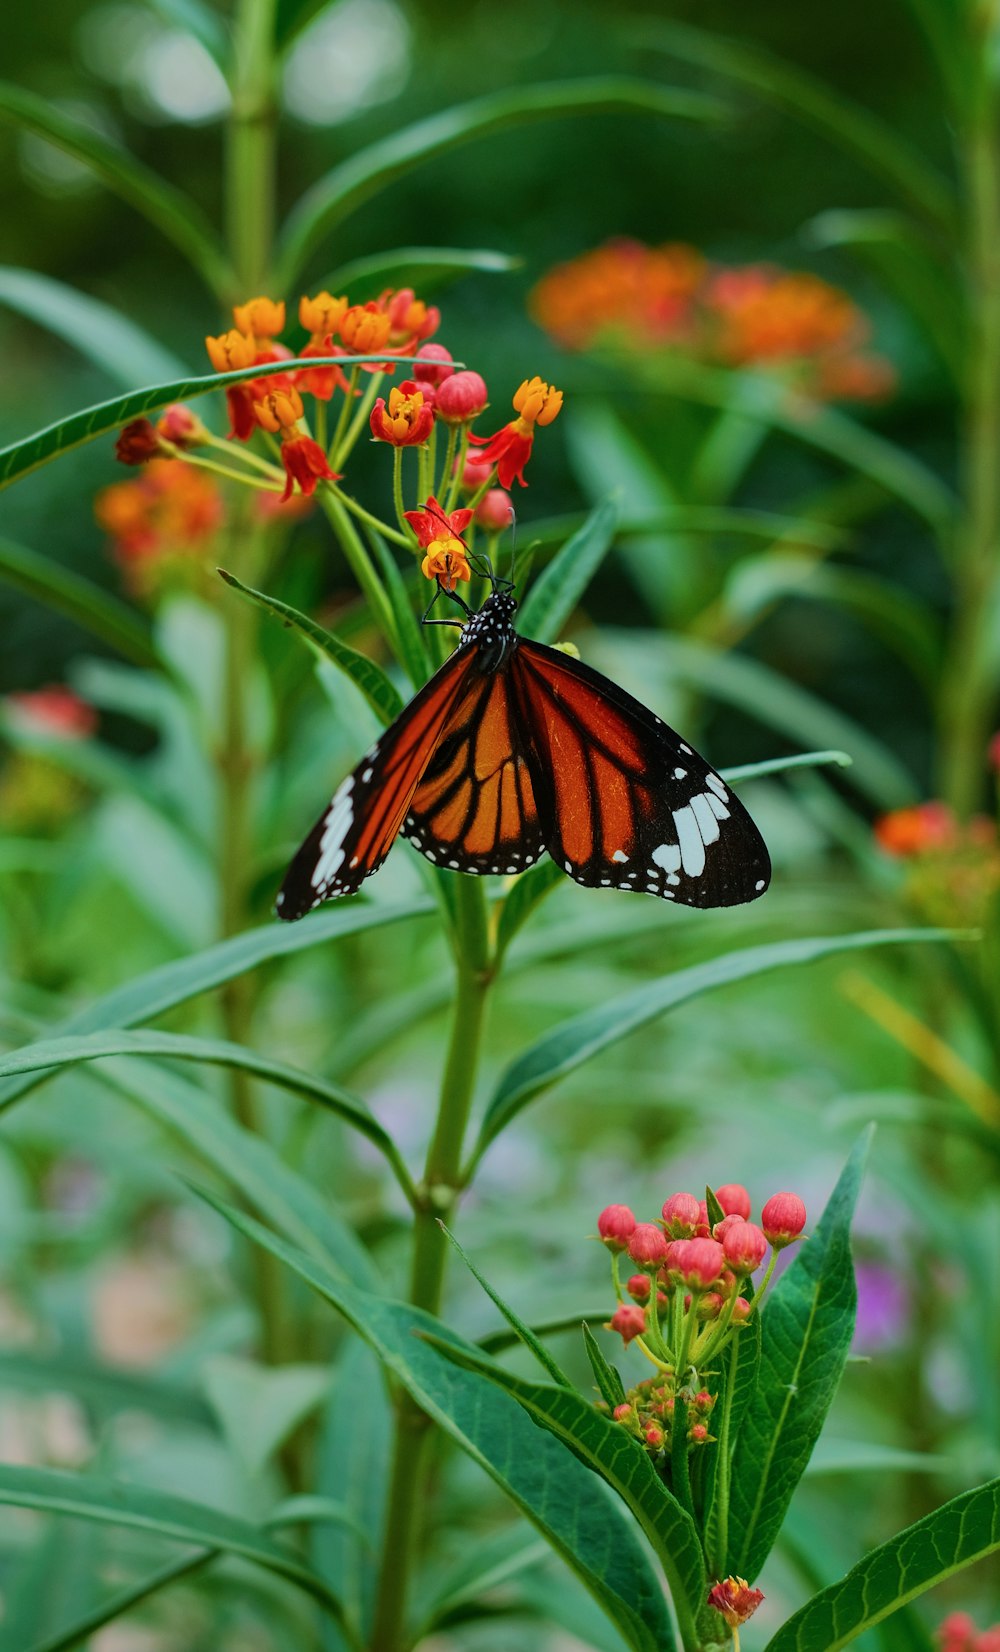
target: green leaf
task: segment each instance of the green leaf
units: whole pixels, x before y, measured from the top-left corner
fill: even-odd
[[[135,664],[148,667],[157,663],[157,656],[146,622],[123,602],[91,581],[45,556],[9,540],[0,538],[0,580],[27,596],[34,598],[67,617]]]
[[[318,1103],[335,1114],[379,1148],[394,1171],[409,1199],[416,1197],[412,1181],[393,1140],[369,1111],[364,1100],[311,1074],[255,1052],[239,1044],[151,1030],[130,1031],[116,1028],[68,1037],[47,1039],[0,1055],[0,1078],[56,1069],[82,1062],[122,1055],[142,1055],[221,1066],[242,1071]]]
[[[951,238],[957,230],[955,198],[949,185],[922,155],[910,149],[891,127],[830,88],[821,80],[759,47],[683,24],[658,20],[630,31],[636,43],[719,73],[762,93],[768,101],[805,122],[850,152],[863,166],[879,175],[910,202],[911,206]]]
[[[371,546],[389,597],[398,655],[414,687],[421,688],[431,674],[432,668],[423,630],[415,615],[403,575],[390,548],[382,536],[373,529],[366,527],[366,536]]]
[[[574,1310],[533,1324],[532,1329],[537,1338],[569,1331],[575,1331],[590,1320],[602,1321],[606,1308]],[[476,1339],[476,1344],[484,1353],[495,1354],[514,1346],[519,1339],[516,1333],[508,1327],[501,1327]]]
[[[439,112],[394,133],[352,156],[319,179],[300,199],[286,220],[279,242],[275,283],[278,290],[292,289],[308,256],[325,236],[367,200],[424,163],[474,139],[482,139],[530,122],[576,115],[635,112],[696,121],[717,119],[725,108],[715,100],[638,79],[607,77],[540,84],[492,94]]]
[[[477,1268],[459,1242],[442,1221],[438,1223],[443,1232],[471,1273],[505,1318],[519,1340],[531,1352],[542,1367],[558,1384],[567,1388],[571,1386],[568,1378],[533,1331],[504,1300]]]
[[[662,977],[569,1020],[533,1044],[505,1069],[487,1106],[472,1160],[475,1164],[492,1141],[535,1097],[614,1043],[673,1008],[708,991],[779,968],[799,966],[836,954],[887,944],[945,940],[956,932],[936,929],[902,929],[784,941],[743,949]]]
[[[0,120],[5,119],[57,146],[94,173],[104,184],[144,216],[177,247],[218,299],[225,300],[238,283],[216,232],[195,201],[87,125],[58,109],[48,100],[10,83],[0,83]]]
[[[103,1416],[118,1411],[135,1411],[203,1427],[212,1427],[211,1415],[202,1398],[192,1389],[150,1374],[139,1375],[107,1366],[63,1347],[57,1354],[49,1355],[11,1349],[0,1354],[0,1388],[24,1389],[37,1395],[47,1390],[71,1394]]]
[[[218,572],[225,582],[282,621],[285,626],[296,629],[319,655],[329,660],[354,682],[383,725],[389,725],[403,709],[403,701],[386,674],[374,661],[348,645],[288,604],[244,584],[229,572],[220,568]]]
[[[554,1434],[603,1479],[626,1503],[660,1563],[667,1579],[686,1645],[686,1630],[699,1613],[708,1591],[699,1534],[693,1520],[663,1483],[645,1450],[574,1390],[522,1379],[475,1351],[459,1346],[450,1339],[434,1338],[434,1346],[451,1361],[489,1381],[518,1402],[533,1420]]]
[[[144,1575],[104,1598],[67,1627],[32,1643],[26,1652],[66,1652],[79,1647],[106,1624],[112,1622],[172,1583],[202,1568],[216,1556],[216,1550],[199,1550]]]
[[[320,944],[397,921],[428,915],[435,908],[428,899],[401,905],[381,905],[359,902],[310,916],[295,925],[272,924],[246,932],[187,957],[170,962],[125,983],[67,1019],[53,1032],[65,1035],[133,1025],[151,1019],[258,967],[264,962]],[[7,1106],[42,1080],[29,1076],[0,1085],[0,1109]]]
[[[525,635],[543,642],[554,643],[611,546],[615,535],[619,512],[618,498],[611,496],[596,506],[583,525],[562,548],[534,582],[520,612],[520,628]]]
[[[59,281],[28,269],[0,266],[0,303],[37,323],[72,346],[127,390],[147,382],[178,377],[186,371],[184,363],[128,318],[110,306]]]
[[[876,1548],[838,1582],[820,1592],[788,1620],[769,1641],[765,1652],[811,1652],[822,1645],[823,1652],[837,1652],[921,1593],[1000,1548],[1000,1479],[995,1479],[958,1496]]]
[[[330,1388],[331,1376],[329,1369],[320,1365],[288,1364],[275,1368],[226,1354],[218,1354],[205,1362],[203,1378],[204,1388],[232,1452],[250,1476],[257,1476],[290,1434],[320,1405]],[[292,1514],[288,1520],[302,1517]]]
[[[711,1576],[722,1577],[726,1572],[726,1558],[729,1547],[729,1525],[731,1473],[732,1462],[745,1417],[756,1396],[760,1364],[761,1332],[759,1314],[755,1314],[733,1339],[725,1356],[724,1386],[713,1416],[713,1425],[718,1436],[718,1443],[708,1456],[704,1499],[705,1513],[703,1523],[704,1547]]]
[[[724,769],[719,772],[731,783],[736,785],[748,779],[754,779],[798,768],[810,768],[828,765],[848,768],[852,766],[853,760],[848,753],[834,748],[821,751],[807,752]]]
[[[564,880],[565,872],[547,856],[537,865],[518,876],[500,908],[495,946],[495,958],[498,963],[512,940],[542,899]]]
[[[388,1371],[400,1382],[414,1401],[502,1487],[575,1571],[636,1652],[675,1652],[676,1644],[659,1581],[628,1519],[611,1501],[595,1496],[595,1482],[589,1471],[548,1434],[539,1432],[515,1402],[485,1387],[481,1380],[455,1368],[426,1338],[439,1336],[460,1352],[476,1353],[438,1320],[408,1305],[372,1298],[343,1283],[252,1220],[208,1198],[228,1221],[279,1258],[331,1303],[376,1352]]]
[[[422,295],[439,289],[467,273],[507,274],[523,266],[524,260],[491,250],[415,246],[395,249],[356,259],[340,266],[314,285],[331,292],[370,293],[373,298],[388,287],[397,288],[418,284]]]
[[[393,1414],[383,1373],[373,1350],[356,1335],[347,1335],[334,1369],[333,1386],[322,1421],[316,1453],[318,1487],[343,1499],[352,1517],[353,1525],[319,1527],[311,1533],[310,1554],[312,1564],[339,1589],[349,1621],[360,1626],[360,1640],[367,1645],[378,1588],[380,1556],[374,1538],[384,1530],[386,1503],[391,1475]],[[332,1625],[323,1645],[342,1647],[342,1639]]]
[[[818,1225],[773,1289],[762,1309],[760,1369],[755,1403],[745,1418],[734,1456],[729,1517],[730,1548],[725,1570],[754,1581],[773,1546],[793,1494],[809,1460],[838,1387],[853,1336],[856,1302],[856,1290],[850,1248],[850,1228],[873,1132],[869,1126],[854,1147]]]
[[[70,1474],[48,1469],[2,1464],[0,1468],[0,1505],[35,1509],[46,1513],[72,1516],[149,1533],[165,1539],[237,1555],[289,1581],[315,1598],[335,1619],[341,1616],[340,1603],[325,1581],[302,1562],[293,1550],[284,1547],[251,1523],[200,1504],[145,1487],[88,1474]]]
[[[605,1402],[612,1410],[625,1401],[625,1391],[623,1382],[617,1369],[608,1362],[587,1323],[583,1322],[582,1329],[586,1352],[599,1390]]]
[[[223,1184],[236,1189],[258,1213],[308,1253],[373,1293],[384,1289],[370,1255],[347,1222],[339,1217],[331,1199],[288,1165],[265,1139],[237,1123],[219,1104],[175,1072],[154,1062],[114,1059],[100,1070],[100,1078],[178,1136],[193,1153],[221,1177]]]
[[[757,720],[780,731],[796,744],[850,751],[852,762],[852,782],[876,806],[883,809],[902,807],[914,801],[917,795],[915,782],[894,752],[852,720],[762,663],[742,655],[728,654],[689,638],[657,637],[658,660],[670,680],[695,687],[723,703],[739,706],[744,711],[750,710]]]
[[[0,490],[60,455],[116,430],[135,419],[159,411],[174,401],[189,400],[218,389],[248,380],[248,370],[190,377],[137,390],[90,407],[67,417],[0,451]],[[254,379],[287,369],[287,362],[260,363],[251,370]],[[311,365],[336,364],[336,358],[317,358]],[[385,361],[384,357],[354,357],[355,362]]]

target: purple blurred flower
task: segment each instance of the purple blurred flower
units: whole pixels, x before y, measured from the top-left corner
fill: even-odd
[[[897,1344],[908,1326],[910,1315],[910,1297],[906,1284],[895,1269],[882,1262],[861,1260],[856,1263],[858,1298],[857,1320],[853,1348],[856,1353],[872,1353]]]

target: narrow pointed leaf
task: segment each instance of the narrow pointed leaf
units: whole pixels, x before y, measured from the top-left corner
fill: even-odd
[[[56,1470],[0,1464],[0,1504],[75,1517],[145,1532],[167,1540],[232,1553],[261,1566],[310,1593],[326,1610],[340,1616],[340,1602],[326,1583],[299,1559],[295,1552],[272,1540],[267,1533],[249,1522],[189,1500],[138,1485],[87,1474],[70,1474]]]
[[[742,949],[663,977],[566,1022],[536,1042],[504,1071],[486,1108],[474,1157],[478,1158],[506,1125],[536,1096],[623,1037],[675,1007],[711,990],[779,968],[799,966],[841,953],[887,945],[954,938],[957,932],[933,929],[902,929],[786,941]]]
[[[926,158],[908,147],[892,128],[806,71],[759,47],[683,24],[659,20],[632,31],[637,43],[722,74],[759,92],[771,103],[786,110],[852,153],[861,164],[887,181],[924,217],[948,234],[956,228],[956,203],[950,187]]]
[[[746,780],[759,778],[797,768],[810,768],[830,765],[845,768],[851,767],[854,761],[846,751],[834,749],[801,753],[791,756],[765,760],[755,763],[722,769],[721,773],[731,784],[738,784]]]
[[[539,903],[565,879],[566,874],[554,861],[547,857],[537,865],[518,876],[502,905],[498,922],[495,952],[497,962],[501,959],[510,943]]]
[[[52,1029],[54,1035],[67,1035],[115,1027],[128,1027],[154,1018],[179,1005],[251,971],[266,961],[396,921],[427,915],[435,909],[429,899],[401,905],[384,906],[359,902],[311,916],[294,925],[271,924],[251,930],[196,953],[161,966],[124,983]],[[0,1084],[0,1110],[31,1089],[42,1079],[29,1075]]]
[[[103,183],[156,226],[179,249],[217,298],[224,299],[237,284],[218,236],[194,200],[87,125],[55,107],[50,101],[10,83],[0,83],[0,119],[9,121],[62,149],[100,178]]]
[[[619,1629],[633,1652],[678,1652],[659,1581],[627,1516],[610,1500],[595,1495],[595,1481],[589,1471],[549,1435],[536,1429],[517,1403],[451,1364],[427,1339],[438,1336],[459,1351],[476,1352],[439,1321],[409,1305],[371,1298],[344,1284],[257,1223],[205,1195],[206,1199],[234,1226],[278,1257],[336,1308],[373,1349],[418,1405],[499,1484],[567,1561]]]
[[[147,1573],[105,1597],[102,1601],[65,1628],[34,1642],[25,1652],[69,1652],[80,1647],[103,1626],[114,1621],[173,1583],[201,1569],[216,1557],[218,1551],[214,1549],[201,1549]]]
[[[0,539],[0,581],[70,619],[131,662],[144,667],[157,664],[157,656],[147,624],[137,613],[109,592],[72,570],[35,551],[6,539]]]
[[[293,284],[306,260],[322,238],[371,197],[424,163],[462,144],[538,120],[603,113],[643,112],[664,117],[698,121],[717,120],[725,107],[713,99],[638,79],[607,77],[523,86],[448,108],[396,132],[352,156],[317,181],[301,198],[287,219],[280,239],[276,283],[281,291]]]
[[[419,688],[428,680],[432,670],[426,639],[420,624],[415,615],[404,577],[389,546],[380,533],[366,526],[366,536],[371,546],[389,597],[399,657],[414,687]]]
[[[718,1578],[726,1575],[726,1558],[729,1548],[729,1524],[731,1473],[732,1461],[746,1414],[756,1396],[759,1374],[761,1339],[760,1316],[756,1313],[733,1340],[724,1357],[724,1388],[713,1417],[713,1425],[717,1433],[725,1424],[728,1447],[726,1459],[722,1459],[722,1439],[708,1456],[704,1500],[705,1513],[703,1521],[704,1547],[710,1571]]]
[[[491,250],[415,246],[400,248],[355,259],[339,267],[314,285],[334,293],[347,291],[375,297],[387,287],[400,288],[416,282],[422,294],[433,291],[468,273],[507,274],[521,267],[524,259]]]
[[[504,1300],[478,1269],[455,1237],[445,1225],[441,1223],[442,1231],[477,1281],[506,1319],[520,1342],[531,1352],[542,1367],[557,1384],[566,1387],[571,1387],[570,1381],[533,1331]]]
[[[842,1376],[854,1330],[856,1291],[850,1248],[850,1228],[873,1132],[870,1126],[855,1145],[818,1225],[772,1291],[762,1309],[760,1363],[755,1402],[744,1418],[733,1463],[729,1519],[729,1549],[725,1572],[755,1579],[775,1542],[793,1494],[816,1443]]]
[[[282,621],[286,627],[296,629],[317,653],[329,660],[354,682],[383,725],[392,722],[403,709],[403,701],[386,674],[374,661],[351,647],[288,604],[244,584],[229,572],[221,568],[217,571],[225,582]]]
[[[584,1323],[582,1327],[586,1351],[597,1385],[606,1404],[613,1409],[625,1401],[625,1391],[623,1382],[617,1369],[608,1362],[588,1325]]]
[[[193,376],[136,390],[77,412],[0,451],[0,490],[58,456],[97,438],[111,433],[133,420],[159,411],[174,401],[190,400],[214,390],[289,369],[287,361],[258,364],[251,370]],[[310,360],[310,366],[339,365],[337,357]],[[384,355],[352,358],[359,363],[386,360]]]
[[[591,580],[612,545],[619,516],[619,501],[613,496],[598,504],[581,527],[566,543],[532,584],[528,597],[521,605],[519,625],[525,635],[547,643],[555,642]]]
[[[28,318],[70,344],[126,390],[148,382],[181,377],[186,372],[186,364],[118,310],[59,281],[29,269],[3,266],[0,270],[0,303]]]
[[[150,1030],[111,1029],[68,1037],[44,1040],[0,1056],[0,1078],[57,1069],[83,1062],[121,1055],[141,1055],[221,1066],[244,1072],[300,1095],[330,1110],[378,1147],[392,1167],[408,1196],[414,1196],[411,1180],[393,1141],[367,1108],[362,1099],[307,1072],[259,1054],[239,1044]]]
[[[840,1581],[821,1591],[785,1623],[767,1644],[766,1652],[811,1652],[820,1645],[827,1652],[837,1652],[926,1590],[1000,1549],[1000,1479],[995,1479],[958,1496],[872,1551]]]

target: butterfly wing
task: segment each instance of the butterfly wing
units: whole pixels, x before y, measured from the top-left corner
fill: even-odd
[[[333,798],[293,858],[276,899],[275,912],[281,919],[296,920],[325,900],[355,893],[365,878],[380,868],[402,826],[415,792],[473,672],[474,650],[458,649],[418,693],[336,791]]]
[[[432,756],[413,795],[403,834],[434,863],[468,873],[515,873],[539,859],[545,847],[528,761],[511,692],[511,680],[506,670],[486,671],[475,669],[453,705]]]
[[[698,907],[721,907],[755,900],[769,885],[770,863],[766,847],[751,817],[720,776],[666,724],[606,677],[562,652],[521,638],[508,670],[520,728],[531,736],[528,760],[549,854],[579,883],[645,892]]]

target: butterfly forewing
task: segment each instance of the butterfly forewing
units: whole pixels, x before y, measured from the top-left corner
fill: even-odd
[[[771,875],[768,852],[752,819],[722,779],[666,724],[608,679],[560,651],[522,639],[509,665],[521,729],[530,731],[529,761],[550,855],[577,881],[588,886],[607,886],[653,894],[697,907],[719,907],[751,901],[765,891]]]
[[[364,880],[381,866],[402,826],[415,791],[438,745],[454,705],[461,699],[475,656],[469,651],[457,651],[414,698],[342,784],[293,859],[276,900],[276,915],[288,921],[302,916],[324,900],[356,892]]]
[[[468,873],[515,873],[536,862],[545,848],[529,767],[507,670],[484,672],[476,669],[469,673],[462,695],[455,701],[432,757],[413,796],[403,831],[408,840],[436,863]]]

